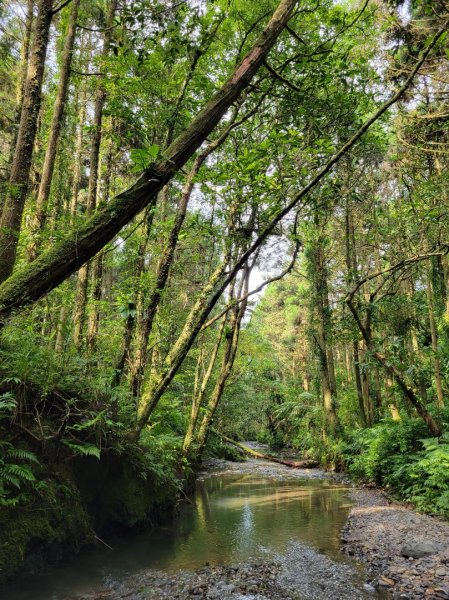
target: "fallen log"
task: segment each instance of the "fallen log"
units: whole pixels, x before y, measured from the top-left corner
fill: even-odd
[[[214,430],[214,432],[218,435],[225,441],[237,447],[253,457],[273,462],[293,468],[315,468],[319,466],[318,461],[311,459],[307,459],[299,461],[294,461],[286,460],[262,453],[246,446]]]

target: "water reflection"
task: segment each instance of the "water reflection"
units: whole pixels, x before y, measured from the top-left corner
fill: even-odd
[[[262,479],[246,475],[225,475],[200,482],[192,504],[184,506],[177,522],[167,527],[161,527],[149,533],[125,539],[108,540],[114,550],[110,551],[105,548],[92,549],[83,553],[68,565],[55,569],[6,590],[6,595],[0,592],[1,597],[10,600],[61,600],[100,585],[105,578],[117,578],[147,568],[170,570],[198,568],[207,564],[227,564],[270,557],[275,554],[285,552],[290,541],[301,541],[337,560],[341,560],[339,534],[348,514],[349,508],[346,488],[323,481],[311,480],[282,482],[271,479]]]

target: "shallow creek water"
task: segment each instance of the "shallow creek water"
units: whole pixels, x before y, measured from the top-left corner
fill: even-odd
[[[104,585],[143,571],[153,570],[164,571],[193,570],[209,565],[233,565],[255,561],[279,561],[301,563],[304,552],[314,552],[309,559],[316,563],[317,552],[337,568],[348,569],[358,583],[355,598],[375,598],[377,594],[364,591],[362,577],[354,566],[340,551],[340,531],[346,520],[350,507],[346,486],[327,479],[304,479],[290,473],[283,478],[284,469],[276,469],[276,477],[260,467],[262,461],[257,461],[258,468],[232,468],[201,478],[191,504],[183,504],[179,518],[172,524],[158,527],[150,532],[120,539],[107,540],[113,550],[101,545],[86,550],[73,560],[58,568],[53,568],[8,587],[0,593],[3,600],[62,600],[79,597]]]

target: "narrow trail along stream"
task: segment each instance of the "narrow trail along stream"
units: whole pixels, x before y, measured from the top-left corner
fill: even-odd
[[[197,489],[191,504],[185,503],[175,523],[157,528],[150,532],[121,539],[107,540],[113,550],[101,546],[86,551],[66,565],[29,578],[6,590],[5,600],[24,600],[139,599],[229,599],[250,600],[281,599],[350,600],[387,597],[365,583],[366,574],[360,565],[341,552],[341,530],[347,519],[351,507],[348,484],[319,470],[292,469],[282,465],[252,459],[243,463],[234,463],[212,460],[199,478]]]

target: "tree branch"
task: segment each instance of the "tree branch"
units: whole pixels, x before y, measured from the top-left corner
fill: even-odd
[[[229,304],[219,313],[202,326],[201,331],[205,330],[216,322],[230,310],[238,304],[246,300],[251,296],[263,290],[266,286],[283,278],[289,273],[290,273],[294,266],[301,246],[301,242],[296,242],[296,244],[291,261],[287,267],[279,274],[265,281],[256,288],[239,298],[234,300]]]
[[[64,2],[54,9],[51,12],[52,15],[55,15],[73,1],[71,0],[65,0]]]

